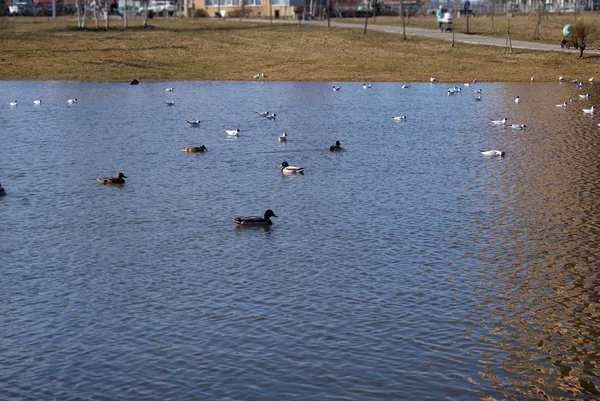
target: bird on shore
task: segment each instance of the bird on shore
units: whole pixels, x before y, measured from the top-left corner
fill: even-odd
[[[586,100],[584,99],[589,99],[590,94],[588,93],[583,95],[579,95],[578,94],[579,98]]]
[[[187,123],[192,127],[198,127],[200,125],[201,121],[199,120],[195,120],[189,121],[191,120],[186,120]]]
[[[278,139],[279,142],[286,142],[287,140],[287,135],[285,132],[281,134]]]
[[[593,106],[589,109],[583,109],[583,112],[586,114],[593,114],[595,110],[594,106]]]
[[[75,104],[79,101],[75,98],[71,99],[68,99],[67,102],[69,104]]]
[[[234,220],[235,223],[241,226],[260,226],[267,227],[272,225],[271,217],[277,217],[271,209],[267,209],[262,217],[258,216],[244,216],[236,217]]]
[[[38,100],[34,100],[33,103],[36,105],[40,105],[42,104],[42,100],[40,99],[36,99]]]
[[[336,141],[336,143],[334,145],[330,146],[329,151],[341,151],[342,149],[340,142],[341,141]]]
[[[505,125],[507,123],[508,119],[506,117],[501,120],[491,120],[491,123],[494,125]]]
[[[9,105],[13,107],[14,107],[18,106],[18,102],[19,101],[15,100],[11,102],[9,102]]]
[[[104,185],[120,185],[125,184],[125,182],[124,178],[128,178],[121,172],[120,171],[116,177],[109,177],[97,178],[96,180],[100,183]]]
[[[260,78],[260,74],[255,74],[257,75],[253,75],[254,80],[255,79],[259,79]]]
[[[560,81],[564,81],[564,77],[562,76],[560,76],[558,80]]]
[[[534,78],[533,75],[530,79],[531,82],[534,82]]]
[[[284,161],[280,166],[281,173],[284,174],[304,174],[304,168],[299,166],[290,166],[288,162]]]
[[[504,151],[496,150],[487,150],[489,151],[480,150],[480,153],[485,156],[500,157],[505,156],[505,152]]]
[[[555,105],[556,107],[561,108],[565,108],[567,107],[567,103],[566,102],[564,103]]]
[[[593,84],[594,82],[594,77],[592,77],[588,79],[588,83],[589,82]]]
[[[181,150],[184,152],[191,152],[193,153],[204,152],[208,150],[205,146],[206,145],[202,145],[200,146],[192,146],[186,147]]]
[[[430,78],[430,83],[436,83],[437,81],[437,79],[433,77]]]
[[[233,130],[228,130],[224,131],[229,135],[232,136],[239,136],[240,134],[240,128]]]
[[[521,99],[520,100],[520,96],[517,96],[515,99],[515,103],[518,103],[516,104],[520,103]]]

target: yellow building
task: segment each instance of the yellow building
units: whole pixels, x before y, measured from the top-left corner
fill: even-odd
[[[272,14],[273,18],[285,18],[289,19],[296,18],[300,18],[304,12],[308,13],[311,5],[309,0],[307,5],[303,0],[184,0],[184,5],[186,10],[194,10],[204,9],[210,17],[218,16],[227,17],[239,17],[241,13],[247,17],[268,17]],[[189,11],[187,15],[191,15]]]

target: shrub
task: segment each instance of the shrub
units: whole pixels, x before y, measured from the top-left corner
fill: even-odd
[[[198,18],[205,18],[209,17],[209,16],[208,12],[204,9],[196,9],[195,13],[195,17]]]

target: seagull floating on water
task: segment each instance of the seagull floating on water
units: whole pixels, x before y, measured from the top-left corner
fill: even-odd
[[[278,139],[279,142],[286,142],[287,140],[287,135],[285,132],[281,134]]]
[[[284,174],[304,174],[304,169],[303,167],[295,166],[290,166],[288,162],[284,161],[280,166],[281,173]]]
[[[406,84],[404,85],[402,85],[401,88],[406,89],[406,88],[410,88],[410,85]]]
[[[477,90],[473,90],[473,93],[477,94],[481,94],[482,93],[482,89],[475,89]]]
[[[264,111],[266,112],[255,112],[256,115],[262,117],[266,117],[270,114],[269,111]]]
[[[501,120],[491,120],[491,123],[495,125],[505,125],[507,123],[508,119],[506,117]]]
[[[595,110],[593,105],[590,109],[583,109],[583,112],[587,114],[593,114]]]
[[[512,124],[511,123],[510,128],[518,130],[524,130],[526,128],[526,124]]]
[[[204,152],[208,150],[205,146],[206,145],[204,145],[198,146],[191,146],[183,148],[182,151],[185,152],[199,153]]]
[[[36,105],[41,105],[42,101],[41,99],[37,99],[39,100],[35,100],[32,102]]]
[[[271,120],[275,120],[276,118],[276,113],[275,113],[265,116],[266,119]]]
[[[128,178],[121,172],[120,171],[116,177],[111,177],[97,178],[96,180],[102,184],[105,185],[121,185],[125,183],[125,182],[124,178]]]
[[[368,89],[372,87],[372,85],[370,84],[367,85],[365,82],[363,85],[363,89]]]
[[[334,84],[333,89],[333,91],[339,91],[341,90],[341,86],[336,87]]]
[[[174,106],[175,102],[173,101],[169,101],[164,103],[166,104],[164,105],[169,106]]]
[[[77,99],[75,98],[71,99],[68,99],[67,102],[69,104],[75,104],[77,103]]]
[[[235,223],[242,226],[260,226],[267,227],[272,225],[271,217],[277,217],[271,209],[265,210],[264,217],[256,216],[244,216],[236,217],[234,220]]]
[[[190,121],[191,120],[186,120],[187,123],[192,127],[197,127],[199,126],[201,122],[200,120],[196,120]]]
[[[395,116],[391,118],[395,121],[400,121],[405,120],[408,118],[404,115],[400,116]]]
[[[9,102],[9,105],[15,107],[13,106],[18,106],[18,102],[19,101],[15,100],[11,102]]]
[[[479,96],[475,97],[476,102],[477,101],[481,101],[482,100],[482,96],[481,95],[477,95]]]
[[[233,130],[228,130],[224,131],[229,135],[232,136],[239,136],[240,134],[240,128]]]
[[[168,88],[165,88],[165,91],[169,92],[173,92],[174,90],[174,88],[172,87]]]
[[[480,153],[485,156],[496,156],[500,157],[505,156],[505,152],[504,151],[496,150],[487,150],[489,151],[480,150]]]

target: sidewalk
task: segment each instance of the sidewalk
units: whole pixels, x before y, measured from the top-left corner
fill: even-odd
[[[471,34],[455,33],[454,38],[455,42],[459,42],[471,44],[486,45],[506,47],[506,38],[497,38]],[[560,44],[550,44],[515,40],[511,40],[513,49],[526,49],[544,51],[566,52],[579,53],[578,49],[565,49],[560,47]],[[441,32],[436,29],[427,29],[407,26],[405,30],[407,35],[425,37],[442,40],[452,41],[452,32]],[[402,26],[382,25],[368,25],[368,30],[373,30],[397,34],[402,34]],[[331,20],[331,27],[345,28],[364,29],[364,24],[339,22],[336,20]],[[327,21],[316,21],[302,21],[301,24],[323,26],[327,26]],[[585,50],[584,54],[600,54],[600,49],[594,48],[590,48]],[[298,24],[297,20],[274,20],[273,23],[289,23]],[[264,22],[269,23],[269,20],[243,20],[251,22]]]

